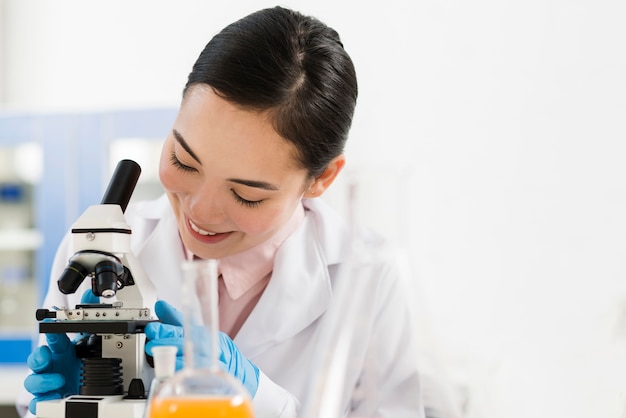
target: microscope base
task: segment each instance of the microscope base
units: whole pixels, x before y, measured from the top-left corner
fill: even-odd
[[[143,417],[146,404],[146,400],[135,400],[123,399],[123,396],[93,396],[75,395],[59,400],[42,401],[37,403],[37,418],[118,418],[122,417],[127,418],[139,418]]]

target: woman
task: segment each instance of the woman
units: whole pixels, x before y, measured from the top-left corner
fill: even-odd
[[[124,216],[133,229],[132,249],[159,293],[155,311],[163,323],[150,324],[146,330],[148,354],[154,345],[181,343],[176,308],[180,308],[180,265],[185,258],[212,258],[220,260],[219,307],[224,343],[221,348],[232,361],[224,365],[250,391],[257,417],[297,417],[302,403],[307,401],[310,381],[318,371],[310,361],[320,337],[320,321],[332,301],[332,290],[337,285],[339,266],[347,259],[349,235],[345,224],[317,198],[327,190],[345,165],[344,149],[357,99],[357,83],[353,64],[335,31],[313,18],[279,7],[258,11],[226,27],[207,44],[190,73],[177,118],[164,144],[160,164],[160,178],[166,192],[161,199],[129,206]],[[366,287],[371,303],[362,316],[367,328],[363,345],[349,355],[356,365],[346,377],[341,404],[346,416],[423,417],[419,382],[406,306],[402,303],[401,290],[392,266],[378,265],[353,284]],[[31,412],[37,400],[77,393],[74,369],[50,370],[46,346],[36,349],[29,362],[34,372],[24,384],[34,396]],[[83,289],[70,296],[61,295],[54,284],[72,253],[66,238],[57,256],[45,305],[74,306]],[[363,397],[363,383],[374,382],[376,390]],[[54,353],[57,341],[48,342]]]

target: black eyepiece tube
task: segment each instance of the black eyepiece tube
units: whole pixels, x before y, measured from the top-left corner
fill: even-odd
[[[134,161],[125,159],[119,162],[113,174],[100,204],[118,204],[124,213],[129,202],[141,173],[141,167]]]

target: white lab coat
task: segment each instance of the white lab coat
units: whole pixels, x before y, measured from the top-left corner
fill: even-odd
[[[233,340],[244,355],[260,368],[261,374],[258,390],[253,402],[257,417],[294,417],[310,392],[309,382],[322,372],[314,360],[321,336],[321,320],[332,302],[340,263],[346,260],[349,237],[347,227],[326,204],[317,199],[304,199],[306,217],[299,227],[278,250],[271,279],[256,306]],[[367,300],[358,314],[359,324],[345,324],[348,332],[359,329],[360,337],[350,350],[348,371],[344,376],[344,393],[339,401],[346,417],[370,416],[395,418],[424,416],[413,334],[401,283],[393,266],[380,266],[365,269],[361,277],[352,277],[355,286],[363,286]],[[126,221],[132,227],[131,249],[156,287],[158,297],[181,309],[181,265],[184,255],[175,219],[167,198],[163,196],[155,201],[129,205],[125,213]],[[58,291],[56,282],[71,255],[70,240],[66,237],[60,247],[53,266],[49,289],[43,306],[74,306],[90,283],[85,282],[75,294],[67,296]],[[363,381],[373,390],[365,391]]]

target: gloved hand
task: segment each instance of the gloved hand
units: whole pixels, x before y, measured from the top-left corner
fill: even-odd
[[[79,389],[81,360],[76,355],[73,343],[64,332],[59,334],[46,334],[47,345],[38,346],[28,357],[27,365],[34,373],[26,377],[24,385],[27,391],[34,395],[29,405],[29,409],[32,414],[36,414],[36,404],[40,401],[55,399],[60,399],[69,395],[77,394]],[[95,296],[91,290],[87,290],[81,297],[81,303],[99,303],[99,298]]]
[[[178,347],[176,363],[176,369],[180,370],[183,365],[183,314],[162,299],[155,303],[155,312],[161,322],[152,322],[146,325],[144,332],[148,341],[145,350],[148,355],[152,355],[152,348],[161,345],[169,345]],[[256,393],[259,381],[259,369],[241,353],[229,336],[222,332],[218,332],[220,352],[218,358],[224,370],[239,380],[253,398]],[[208,359],[208,347],[200,347]],[[198,329],[198,336],[202,333],[204,329]]]

